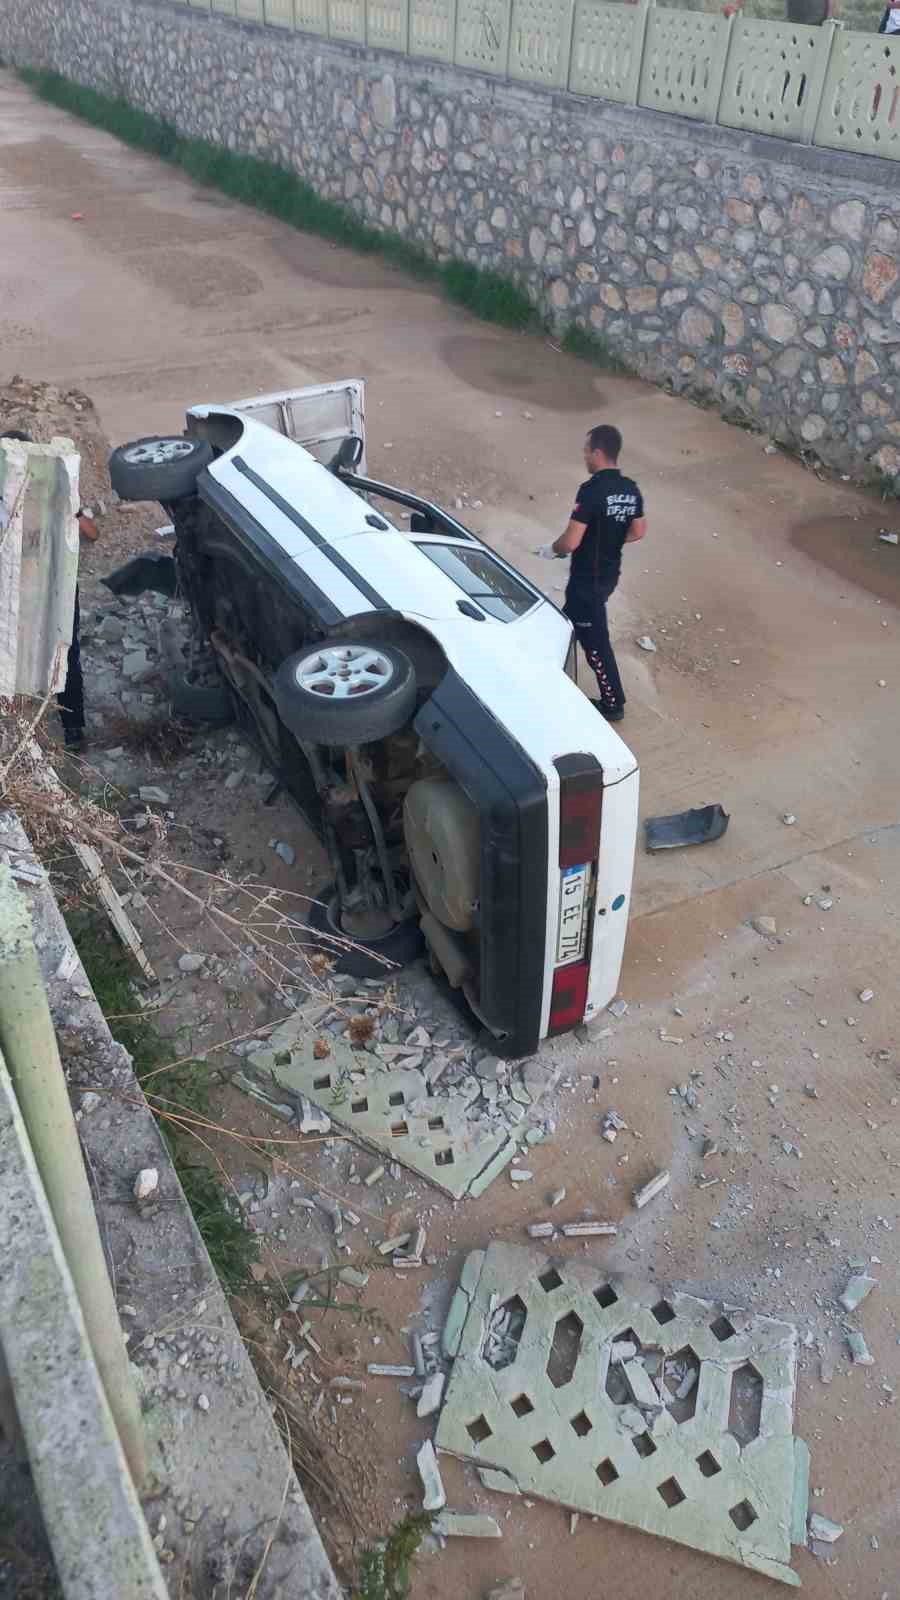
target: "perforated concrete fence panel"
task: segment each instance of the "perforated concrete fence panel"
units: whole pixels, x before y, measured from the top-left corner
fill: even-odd
[[[263,0],[236,0],[236,15],[243,20],[263,22]]]
[[[300,31],[325,36],[328,32],[328,0],[294,0],[294,27]]]
[[[839,31],[832,50],[813,140],[819,145],[900,159],[900,36],[867,36]]]
[[[454,57],[456,20],[456,0],[410,0],[409,33],[409,54],[452,63]]]
[[[719,108],[718,121],[727,126],[808,142],[812,135],[835,30],[831,23],[820,27],[798,26],[741,18],[735,18]]]
[[[409,0],[368,0],[366,11],[367,43],[371,46],[406,53],[408,40]]]
[[[572,92],[632,104],[636,102],[648,9],[607,3],[603,0],[576,0],[570,63],[569,87]]]
[[[508,1097],[502,1105],[497,1101],[496,1082],[484,1084],[475,1071],[462,1073],[454,1082],[449,1072],[435,1079],[418,1051],[418,1065],[388,1065],[365,1050],[355,1050],[338,1038],[329,1038],[329,1054],[324,1060],[315,1056],[314,1036],[301,1011],[274,1031],[267,1047],[255,1052],[232,1082],[290,1121],[294,1119],[302,1095],[328,1114],[333,1123],[382,1156],[408,1167],[452,1197],[477,1196],[507,1167],[529,1136],[543,1137],[539,1128],[530,1129],[529,1114],[557,1080],[558,1072],[533,1060],[510,1068]]]
[[[457,0],[455,64],[505,76],[507,70],[511,0]]]
[[[366,42],[366,9],[365,0],[329,0],[328,9],[328,31],[331,38],[363,44]]]
[[[263,0],[265,22],[270,25],[288,28],[294,28],[294,0]]]
[[[467,1259],[445,1331],[445,1349],[455,1360],[436,1438],[437,1449],[509,1473],[520,1490],[583,1512],[637,1527],[734,1562],[796,1586],[800,1581],[790,1566],[791,1544],[805,1541],[810,1456],[804,1444],[792,1436],[798,1341],[793,1326],[630,1279],[605,1276],[601,1266],[553,1259],[527,1247],[494,1244]]]
[[[510,33],[508,67],[509,77],[556,87],[565,87],[568,76],[574,0],[513,0]]]
[[[223,15],[232,16],[236,15],[237,0],[204,0],[203,9],[211,9],[215,12]],[[196,0],[191,0],[191,4],[196,3]]]
[[[641,106],[703,120],[715,120],[722,82],[732,20],[723,16],[708,16],[701,13],[677,12],[652,8],[649,14],[643,54],[638,101]]]

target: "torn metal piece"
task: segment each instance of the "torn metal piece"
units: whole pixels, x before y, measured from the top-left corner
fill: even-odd
[[[723,836],[727,829],[730,818],[719,803],[675,814],[644,819],[646,849],[650,852],[712,842]]]
[[[627,1524],[760,1571],[791,1586],[800,1582],[790,1566],[791,1538],[804,1540],[808,1498],[808,1451],[792,1436],[799,1338],[794,1326],[640,1282],[603,1274],[594,1263],[553,1259],[534,1248],[496,1243],[465,1262],[467,1316],[452,1340],[457,1353],[437,1429],[436,1448],[512,1477],[522,1494],[544,1497],[571,1511]]]

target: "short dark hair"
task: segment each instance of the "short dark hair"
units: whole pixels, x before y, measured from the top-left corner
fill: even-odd
[[[10,429],[0,433],[0,438],[4,438],[20,442],[34,443],[31,435],[24,431],[19,429]]]
[[[617,462],[622,446],[622,436],[619,430],[611,425],[598,425],[589,430],[587,437],[587,441],[591,450],[601,452],[613,463]]]

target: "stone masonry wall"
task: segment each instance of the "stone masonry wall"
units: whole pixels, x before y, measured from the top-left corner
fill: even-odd
[[[376,225],[408,236],[442,258],[455,256],[514,276],[560,328],[574,323],[599,336],[642,375],[709,401],[846,472],[879,471],[900,487],[900,191],[895,163],[796,146],[643,111],[507,83],[470,72],[138,0],[0,0],[0,55],[16,63],[49,67],[175,123],[179,131],[278,162]]]

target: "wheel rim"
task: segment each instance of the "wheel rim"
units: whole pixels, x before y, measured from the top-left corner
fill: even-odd
[[[182,459],[193,451],[194,446],[191,440],[173,438],[148,441],[130,446],[124,451],[124,459],[130,465],[163,465]]]
[[[349,645],[337,647],[329,647],[306,658],[296,666],[295,676],[298,687],[318,698],[336,700],[365,698],[388,684],[394,673],[394,666],[387,656],[370,646]]]

